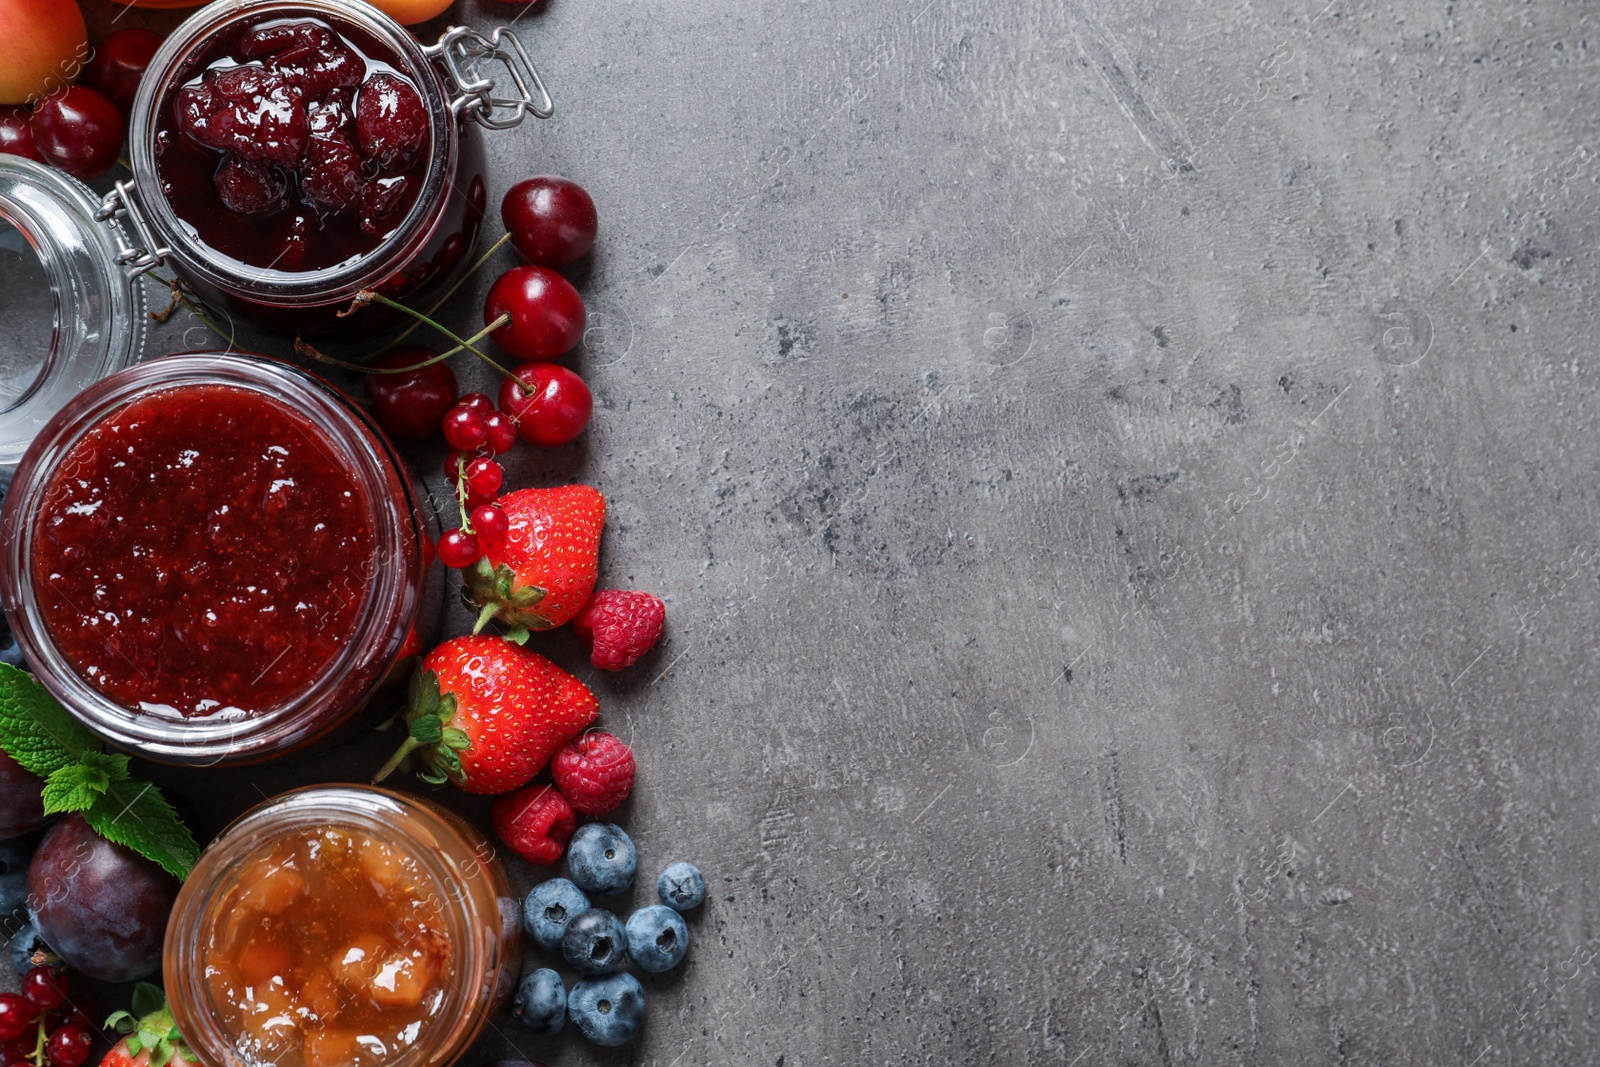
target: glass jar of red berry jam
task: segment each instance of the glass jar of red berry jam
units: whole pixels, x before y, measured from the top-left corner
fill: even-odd
[[[176,900],[165,940],[164,979],[177,1025],[201,1062],[214,1067],[444,1067],[454,1062],[479,1035],[515,985],[520,963],[520,918],[516,900],[486,838],[457,816],[427,799],[367,786],[333,785],[305,788],[271,799],[240,818],[205,850]]]
[[[124,236],[116,221],[95,218],[102,199],[83,184],[61,172],[16,155],[0,154],[0,468],[13,468],[42,425],[84,386],[140,358],[145,340],[146,308],[141,285],[130,280],[114,261]]]
[[[78,720],[114,744],[160,761],[201,765],[256,762],[296,750],[338,732],[416,649],[417,627],[441,598],[438,574],[429,577],[423,556],[431,515],[389,442],[356,402],[301,368],[264,358],[219,352],[168,356],[122,370],[89,387],[44,426],[19,464],[0,519],[0,596],[19,645],[42,683]]]
[[[458,26],[427,47],[380,10],[358,0],[218,0],[184,22],[153,57],[130,113],[128,152],[134,179],[118,184],[103,206],[108,215],[126,214],[138,239],[123,257],[133,273],[167,262],[211,304],[269,328],[308,333],[372,323],[390,311],[371,306],[350,320],[337,318],[364,289],[425,306],[462,270],[487,208],[479,128],[515,127],[529,113],[547,118],[553,111],[548,94],[517,38],[501,29],[487,37]]]

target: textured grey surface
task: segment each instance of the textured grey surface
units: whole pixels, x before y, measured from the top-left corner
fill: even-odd
[[[586,443],[549,456],[517,455],[515,482],[592,479],[610,498],[604,581],[656,590],[669,601],[669,639],[630,675],[594,678],[567,634],[542,646],[594,683],[608,724],[637,746],[642,783],[625,816],[651,875],[672,858],[698,861],[714,885],[685,974],[649,984],[653,1017],[637,1049],[612,1053],[505,1032],[521,1050],[563,1064],[1511,1064],[1592,1062],[1600,1051],[1595,972],[1597,575],[1594,313],[1596,208],[1594,10],[1581,2],[987,4],[974,1],[554,4],[518,21],[558,100],[556,120],[496,140],[493,195],[531,171],[571,175],[594,193],[604,232],[583,286],[596,324],[577,362],[600,402]],[[316,773],[364,774],[372,760],[357,750],[228,784],[241,799]],[[461,0],[456,16],[486,26],[521,7]],[[454,322],[476,322],[477,296],[460,300]]]

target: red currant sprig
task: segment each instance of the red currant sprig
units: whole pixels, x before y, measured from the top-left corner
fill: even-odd
[[[447,567],[461,569],[473,564],[486,553],[494,550],[509,532],[509,522],[503,510],[492,501],[503,483],[503,468],[491,457],[477,456],[470,459],[461,451],[453,449],[447,463],[455,488],[462,525],[441,535],[437,551],[438,558]]]
[[[91,1050],[90,1017],[92,1009],[69,1000],[70,988],[66,975],[47,966],[34,966],[23,976],[20,993],[0,993],[0,1051],[12,1067],[82,1067]]]

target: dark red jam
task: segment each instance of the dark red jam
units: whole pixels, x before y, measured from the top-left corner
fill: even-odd
[[[160,389],[113,411],[71,447],[45,493],[34,537],[33,577],[41,615],[60,654],[94,687],[128,709],[169,717],[236,717],[264,711],[303,691],[352,638],[377,556],[371,501],[327,436],[291,406],[255,391],[226,385],[196,384]]]
[[[403,222],[423,189],[431,150],[429,117],[418,86],[404,73],[402,60],[373,37],[346,23],[291,15],[235,25],[202,46],[187,68],[188,76],[157,108],[156,167],[167,199],[194,236],[212,250],[251,266],[294,272],[320,270],[355,260],[373,250]]]

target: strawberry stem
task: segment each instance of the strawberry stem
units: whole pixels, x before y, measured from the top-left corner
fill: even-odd
[[[472,632],[474,635],[479,634],[499,610],[499,604],[492,600],[481,608]]]
[[[401,767],[414,751],[422,747],[422,743],[409,736],[375,775],[371,782],[376,783],[383,781]]]

